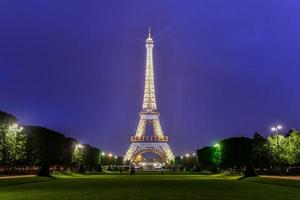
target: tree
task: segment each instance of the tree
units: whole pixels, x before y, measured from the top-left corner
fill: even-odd
[[[286,138],[286,151],[289,156],[287,156],[287,162],[292,165],[300,163],[300,132],[299,132],[294,129],[293,130]]]
[[[72,162],[76,164],[82,164],[83,160],[83,148],[85,147],[79,144],[76,144],[74,150],[73,156],[72,158]]]
[[[0,123],[0,161],[4,164],[8,165],[10,170],[10,167],[14,167],[18,161],[20,161],[24,158],[25,152],[26,138],[24,134],[23,133],[23,128],[18,126],[19,125],[15,123],[13,124],[2,123],[1,125]]]
[[[286,139],[283,135],[276,134],[271,136],[270,135],[267,139],[268,141],[267,143],[267,147],[273,159],[275,164],[279,170],[279,173],[282,174],[284,173],[284,165],[288,164],[291,159],[291,154],[288,153],[288,143]]]
[[[92,156],[91,163],[93,169],[97,169],[99,167],[100,163],[100,150],[98,148],[92,147],[91,152]]]
[[[0,124],[13,124],[18,122],[17,118],[14,116],[8,113],[1,111],[0,112]]]
[[[73,138],[67,137],[66,139],[65,137],[64,146],[63,158],[62,164],[67,167],[72,167],[73,164],[77,162],[78,159],[74,156],[76,152],[75,150],[77,142],[77,140]]]
[[[85,144],[83,150],[83,165],[89,170],[94,170],[100,163],[100,150],[96,148],[89,146],[91,145]]]
[[[268,141],[267,145],[270,152],[273,158],[276,162],[281,163],[287,162],[287,145],[286,138],[282,135],[277,134],[275,135],[270,136],[266,139],[268,139]]]
[[[201,149],[197,150],[197,158],[200,169],[201,170],[215,171],[216,167],[217,169],[216,163],[213,162],[213,157],[214,148],[212,147],[204,147]]]
[[[40,167],[38,175],[43,176],[50,176],[49,165],[57,165],[62,164],[63,158],[63,154],[65,146],[65,138],[63,134],[50,130],[46,128],[34,126],[28,126],[24,129],[28,139],[28,144],[27,146],[30,151],[29,154],[32,158]]]
[[[212,161],[215,165],[219,166],[221,162],[222,154],[222,147],[220,143],[217,143],[213,145],[212,154]]]
[[[267,139],[263,137],[263,136],[256,132],[253,137],[252,142],[252,151],[250,157],[251,162],[254,166],[256,168],[261,170],[267,168],[269,168],[271,163],[270,161],[271,161],[270,155],[266,145],[267,143]]]
[[[221,168],[235,170],[240,172],[241,171],[249,164],[251,151],[252,151],[252,141],[250,138],[242,137],[234,137],[236,138],[231,138],[225,139],[220,142],[222,148],[221,161]]]

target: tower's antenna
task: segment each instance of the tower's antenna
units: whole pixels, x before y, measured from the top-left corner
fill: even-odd
[[[149,27],[148,37],[151,38],[151,27]]]

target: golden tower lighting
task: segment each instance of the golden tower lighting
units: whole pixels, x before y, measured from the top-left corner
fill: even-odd
[[[146,40],[146,59],[145,82],[144,93],[142,110],[140,113],[140,118],[136,133],[131,137],[131,144],[124,157],[124,160],[133,163],[139,155],[143,154],[148,152],[156,154],[162,158],[162,160],[168,164],[170,164],[175,158],[168,143],[168,137],[164,135],[160,124],[159,117],[159,113],[157,109],[155,91],[154,79],[153,58],[153,50],[154,44],[153,40],[151,36],[150,27],[148,37]],[[146,128],[146,124],[150,123],[153,127],[153,135],[149,136],[145,136]]]

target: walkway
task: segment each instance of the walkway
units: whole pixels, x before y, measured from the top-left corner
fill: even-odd
[[[33,177],[36,175],[18,175],[14,176],[0,176],[0,179],[7,179],[20,178],[29,177]]]
[[[264,175],[259,177],[268,178],[283,179],[298,180],[300,180],[300,176],[266,176]]]

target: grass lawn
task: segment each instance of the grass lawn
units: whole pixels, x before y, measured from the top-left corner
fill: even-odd
[[[132,176],[128,175],[106,174],[92,174],[88,175],[60,176],[55,178],[31,177],[27,178],[5,179],[0,179],[0,200],[13,200],[26,199],[31,200],[54,199],[80,199],[84,200],[95,199],[185,199],[220,199],[224,200],[229,199],[255,199],[260,200],[267,199],[274,200],[281,199],[286,200],[291,199],[292,200],[300,199],[300,181],[294,180],[287,180],[260,178],[249,178],[238,181],[239,177],[233,177],[221,175],[187,175],[167,174],[163,175],[153,174],[139,174]]]

